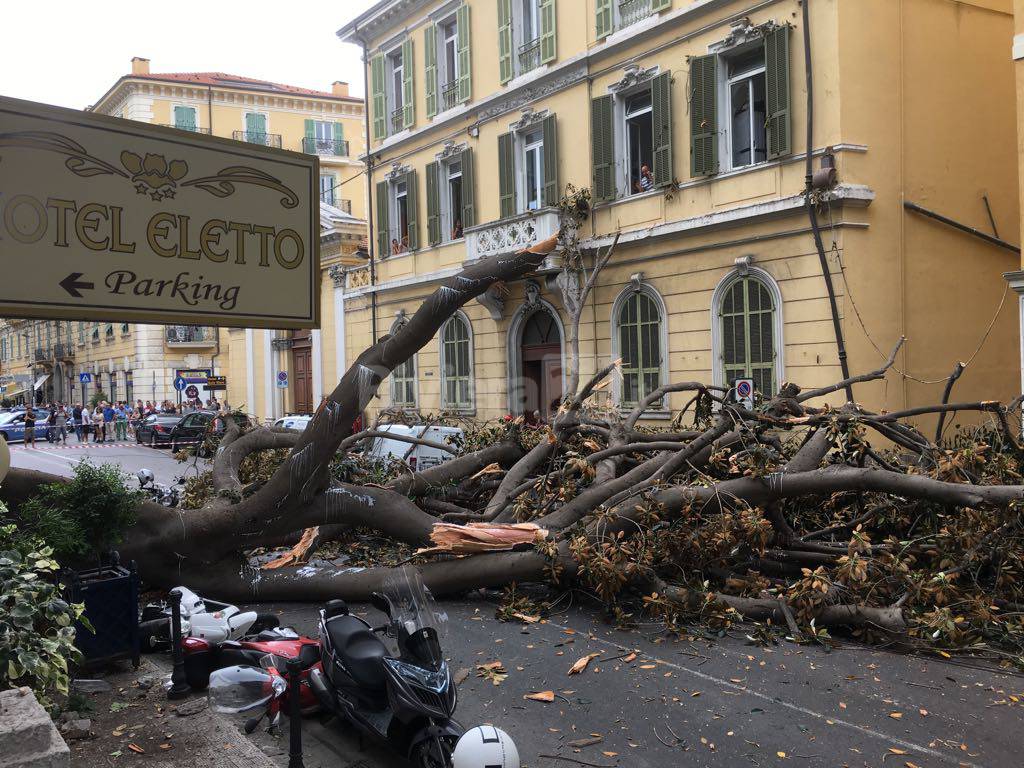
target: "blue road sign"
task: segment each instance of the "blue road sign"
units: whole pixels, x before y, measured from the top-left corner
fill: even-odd
[[[179,376],[174,379],[173,385],[176,390],[180,392],[185,390],[188,386],[188,383],[183,377]]]
[[[91,383],[92,379],[91,373],[86,373],[84,372],[79,374],[79,379],[80,383],[86,384]]]

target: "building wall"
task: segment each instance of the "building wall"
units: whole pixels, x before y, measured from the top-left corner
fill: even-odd
[[[664,302],[669,380],[712,380],[722,365],[712,344],[712,293],[746,256],[776,284],[782,301],[782,376],[810,388],[841,378],[832,321],[818,256],[803,206],[806,107],[802,7],[796,0],[673,2],[670,9],[599,41],[595,36],[594,3],[557,2],[557,61],[501,86],[496,52],[497,2],[469,0],[473,100],[428,120],[424,83],[423,30],[440,3],[426,3],[382,29],[360,22],[373,36],[365,42],[370,56],[407,35],[413,40],[415,120],[412,130],[370,142],[375,153],[370,192],[398,163],[417,172],[420,249],[397,256],[377,253],[377,336],[389,331],[398,313],[411,314],[443,277],[462,265],[471,247],[470,238],[436,247],[427,246],[425,169],[449,140],[472,149],[476,171],[476,217],[482,227],[500,222],[497,141],[527,106],[557,115],[559,183],[592,186],[591,98],[604,94],[632,64],[672,72],[673,186],[597,207],[584,227],[584,246],[604,247],[615,230],[625,233],[580,325],[584,375],[613,356],[612,304],[637,274]],[[906,199],[983,230],[992,231],[983,197],[987,195],[1000,238],[1019,242],[1018,170],[1011,157],[1015,120],[1010,49],[1013,27],[1009,0],[814,0],[810,8],[815,107],[814,153],[833,146],[840,189],[818,209],[851,372],[876,369],[902,334],[908,337],[896,367],[882,382],[858,387],[857,398],[873,407],[890,409],[936,401],[955,361],[971,361],[957,388],[957,399],[1009,398],[1018,389],[1017,319],[999,274],[1018,265],[1007,252],[904,210]],[[778,161],[703,178],[690,174],[690,57],[704,55],[742,18],[790,24],[792,153]],[[478,416],[493,418],[508,410],[509,331],[523,299],[523,282],[512,286],[500,320],[473,301],[464,309],[472,324]],[[370,289],[345,289],[350,356],[371,342]],[[417,355],[420,411],[440,410],[437,338]],[[384,382],[373,409],[390,404],[390,382]],[[541,298],[565,312],[540,276]],[[676,409],[687,400],[682,394],[669,402]]]

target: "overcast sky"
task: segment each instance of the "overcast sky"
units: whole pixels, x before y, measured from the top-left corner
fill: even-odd
[[[169,2],[110,0],[0,0],[0,95],[81,109],[97,101],[120,76],[130,73],[130,60],[134,55],[151,59],[151,72],[217,71],[327,91],[334,80],[349,81],[354,96],[364,94],[359,47],[339,42],[335,31],[373,4],[375,0],[277,0],[176,0]]]

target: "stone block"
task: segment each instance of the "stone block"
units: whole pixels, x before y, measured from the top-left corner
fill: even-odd
[[[70,764],[70,751],[46,712],[29,689],[13,689],[0,692],[0,768],[67,768]]]

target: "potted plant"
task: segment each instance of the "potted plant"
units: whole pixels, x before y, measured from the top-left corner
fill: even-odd
[[[64,568],[63,579],[67,586],[66,600],[84,604],[84,614],[94,631],[80,628],[75,641],[87,664],[129,658],[137,666],[139,662],[138,607],[139,579],[133,563],[125,567],[119,561],[115,548],[136,518],[136,509],[143,494],[128,490],[128,476],[118,468],[110,465],[94,466],[86,462],[80,462],[71,481],[43,485],[38,494],[20,506],[18,514],[22,525],[52,547],[56,558]]]

